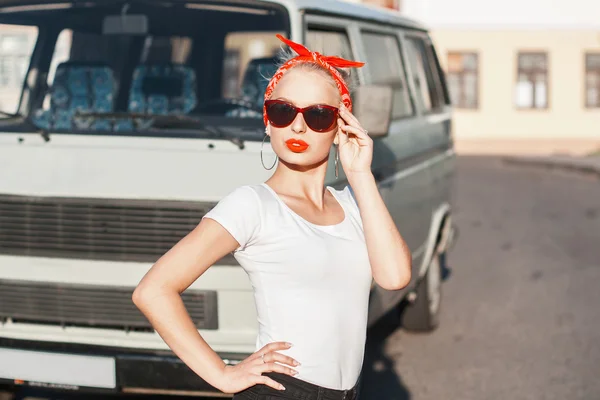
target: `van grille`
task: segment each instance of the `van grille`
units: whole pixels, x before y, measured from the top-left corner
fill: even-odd
[[[141,261],[154,262],[194,228],[200,221],[203,215],[213,207],[214,203],[170,201],[160,201],[71,198],[55,198],[2,195],[0,199],[0,254],[122,261]],[[234,262],[233,257],[229,255],[220,262]]]
[[[153,327],[132,302],[133,289],[101,286],[23,282],[11,280],[0,280],[0,320],[10,318],[16,322],[43,323],[64,326],[76,326],[151,331]],[[215,291],[199,291],[189,289],[181,295],[191,317],[198,329],[218,329],[217,296]]]

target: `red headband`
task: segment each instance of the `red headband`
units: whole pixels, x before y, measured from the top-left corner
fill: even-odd
[[[265,100],[269,99],[275,87],[279,82],[287,70],[300,63],[308,62],[317,64],[329,71],[335,82],[341,95],[342,101],[351,112],[352,108],[352,104],[349,92],[343,78],[336,68],[362,67],[365,63],[352,61],[337,57],[324,56],[317,52],[312,52],[302,45],[294,42],[285,38],[278,33],[276,37],[293,49],[298,55],[287,62],[279,68],[271,79],[267,87],[264,98]],[[266,114],[266,109],[263,105],[263,119],[266,127],[268,121]]]

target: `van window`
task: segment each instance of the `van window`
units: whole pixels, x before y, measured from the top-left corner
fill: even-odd
[[[439,86],[439,94],[441,103],[445,105],[451,105],[450,93],[449,92],[447,78],[442,68],[435,48],[432,42],[429,45],[429,51],[428,53],[432,60],[432,65],[434,66],[433,71],[434,74]]]
[[[349,40],[347,35],[345,32],[335,31],[321,30],[313,28],[309,28],[306,36],[307,46],[311,51],[315,51],[328,56],[337,56],[348,59],[352,59],[353,57]]]
[[[122,73],[133,73],[124,69],[132,48],[133,38],[125,36],[109,36],[96,33],[74,31],[65,28],[58,36],[49,68],[47,82],[49,88],[53,88],[56,71],[59,65],[66,63],[82,63],[88,66],[105,66],[109,68],[112,74],[113,86],[113,95],[117,96],[117,90],[124,77],[128,82],[131,78],[121,76]],[[139,54],[134,61],[136,65],[149,64],[187,64],[193,43],[191,38],[178,36],[164,37],[146,36],[144,40]],[[43,109],[48,109],[50,105],[51,92],[44,97]]]
[[[48,73],[47,80],[48,85],[51,85],[53,81],[57,66],[61,63],[69,60],[69,55],[71,46],[72,36],[72,31],[69,29],[64,29],[58,36],[55,46],[49,69]]]
[[[174,36],[150,36],[145,39],[143,48],[139,63],[155,64],[163,62],[164,63],[181,64],[183,65],[188,64],[189,56],[193,47],[193,42],[190,37]]]
[[[274,72],[274,67],[277,63],[277,54],[281,47],[282,42],[274,36],[278,33],[286,37],[285,32],[231,32],[225,36],[222,82],[222,98],[237,98],[245,96],[252,100],[257,97],[256,101],[263,100],[257,98],[265,92],[255,93],[249,88],[256,89],[251,83],[260,83],[266,88],[269,79]],[[250,79],[255,66],[258,70],[255,79]],[[260,82],[253,82],[260,79]]]
[[[327,30],[309,27],[306,37],[306,46],[311,50],[329,56],[336,56],[352,60],[354,59],[349,39],[345,31],[341,31]],[[355,87],[358,83],[356,73],[353,69],[349,69],[350,77],[350,88]]]
[[[87,66],[105,66],[109,68],[112,74],[113,86],[112,94],[115,95],[119,78],[118,74],[122,70],[130,49],[131,39],[126,37],[107,36],[93,33],[73,31],[70,29],[64,29],[58,36],[55,45],[48,73],[47,80],[48,90],[44,99],[42,108],[46,110],[50,107],[52,91],[54,87],[57,68],[66,63],[81,63]]]
[[[366,55],[367,62],[368,82],[375,84],[381,84],[390,85],[393,90],[392,118],[396,119],[412,115],[414,112],[406,82],[404,63],[403,63],[397,38],[393,35],[380,33],[364,32],[361,35]]]
[[[411,67],[412,77],[417,93],[417,98],[422,108],[425,112],[429,112],[440,107],[442,97],[438,91],[436,81],[434,75],[434,70],[430,61],[425,43],[423,39],[415,37],[409,37],[407,40],[407,52]]]
[[[4,24],[0,24],[0,111],[7,113],[12,114],[17,112],[25,78],[29,67],[30,60],[38,35],[38,28],[31,26],[24,26]]]
[[[216,7],[168,7],[160,2],[136,2],[135,12],[148,17],[147,31],[140,33],[103,33],[103,20],[108,15],[115,15],[115,6],[110,2],[99,2],[89,6],[49,10],[43,18],[33,11],[27,18],[45,23],[60,24],[56,37],[40,42],[40,57],[34,58],[35,67],[44,73],[44,84],[33,85],[28,118],[35,127],[53,134],[67,132],[103,134],[165,136],[214,137],[218,125],[219,136],[242,137],[246,140],[262,140],[264,129],[262,121],[262,94],[276,63],[276,54],[282,46],[275,34],[280,33],[287,37],[288,15],[273,8],[257,10],[242,8]],[[209,22],[214,34],[207,37],[204,30],[198,28],[198,20]],[[249,119],[243,130],[238,128],[237,118]]]

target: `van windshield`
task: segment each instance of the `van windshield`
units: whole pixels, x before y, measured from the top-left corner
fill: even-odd
[[[11,90],[20,94],[11,98],[14,103],[0,108],[0,131],[14,131],[15,125],[2,122],[8,120],[23,120],[24,126],[50,133],[75,133],[100,135],[205,136],[225,135],[244,136],[248,140],[262,140],[262,98],[269,78],[275,71],[281,43],[275,36],[277,32],[287,37],[287,17],[282,9],[265,7],[256,2],[245,2],[243,7],[199,3],[128,1],[126,5],[119,1],[59,3],[71,6],[8,7],[1,12],[0,24],[20,29],[32,45],[24,61],[22,51],[18,54],[23,65],[20,86]],[[117,31],[107,23],[107,17],[120,15],[141,16],[146,20],[142,25],[126,18]],[[0,68],[0,86],[3,82],[4,70]]]

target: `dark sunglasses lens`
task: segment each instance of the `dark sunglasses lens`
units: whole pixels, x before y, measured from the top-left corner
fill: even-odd
[[[304,118],[307,124],[312,130],[320,132],[324,132],[332,129],[336,121],[336,114],[334,109],[327,108],[320,106],[311,107],[304,112]]]
[[[297,112],[295,108],[289,104],[283,103],[273,102],[275,103],[269,103],[266,108],[267,117],[273,126],[280,127],[284,127],[290,125],[296,116]]]

